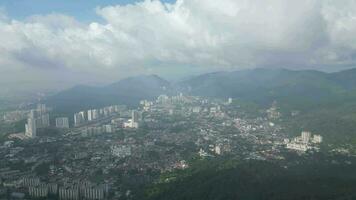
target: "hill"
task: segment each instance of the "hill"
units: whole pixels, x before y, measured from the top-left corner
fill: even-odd
[[[265,161],[247,160],[239,161],[232,158],[212,160],[203,160],[197,161],[187,170],[170,173],[164,176],[171,177],[171,181],[163,181],[148,187],[145,193],[145,198],[141,197],[137,199],[174,200],[219,200],[248,199],[252,200],[259,199],[273,200],[290,199],[300,200],[309,199],[350,199],[356,196],[356,193],[353,188],[356,182],[356,174],[353,169],[354,164],[350,165],[345,164],[335,165],[330,165],[327,160],[330,159],[343,159],[341,158],[329,158],[321,155],[317,155],[309,158],[293,157],[293,161],[298,160],[299,164],[288,164],[284,161],[275,162]]]
[[[57,112],[70,113],[85,109],[115,104],[123,104],[131,106],[135,106],[143,99],[152,99],[163,93],[168,93],[171,86],[169,82],[155,75],[150,75],[148,76],[140,76],[127,78],[112,84],[100,87],[84,86],[77,86],[59,93],[50,97],[46,101],[47,104],[53,107]]]
[[[356,70],[349,70],[336,73],[327,73],[309,70],[297,71],[282,69],[254,69],[250,70],[227,72],[220,72],[201,75],[180,83],[185,90],[192,94],[201,96],[220,97],[226,98],[231,97],[255,102],[262,105],[269,105],[275,100],[281,103],[285,103],[296,108],[301,109],[305,106],[315,106],[315,104],[323,104],[339,102],[341,100],[350,100],[355,98],[356,76]]]

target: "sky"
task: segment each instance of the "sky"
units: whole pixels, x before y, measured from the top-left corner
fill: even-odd
[[[172,80],[207,72],[227,70],[239,70],[260,67],[267,68],[312,69],[324,71],[335,71],[354,67],[356,62],[356,0],[264,0],[181,0],[173,1],[145,0],[140,1],[124,0],[119,1],[107,0],[63,0],[59,1],[47,0],[0,0],[0,86],[9,90],[10,86],[51,88],[58,87],[66,87],[77,84],[106,84],[130,76],[146,74],[156,74]]]

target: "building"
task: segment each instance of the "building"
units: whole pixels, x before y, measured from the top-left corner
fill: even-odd
[[[48,196],[48,189],[47,185],[43,184],[33,187],[29,187],[29,195],[34,198],[44,198]]]
[[[132,118],[131,116],[132,122],[139,122],[140,115],[138,111],[134,110],[132,112]]]
[[[194,108],[193,106],[192,112],[195,113],[199,113],[201,111],[201,107],[197,106],[195,106]]]
[[[37,112],[41,115],[47,113],[47,108],[45,104],[38,104],[37,107]]]
[[[25,126],[26,132],[25,130],[25,135],[31,138],[36,137],[37,129],[40,128],[46,128],[50,126],[50,121],[49,117],[48,110],[45,104],[38,104],[37,109],[35,109],[31,110],[28,116],[27,123]]]
[[[76,187],[60,187],[59,190],[59,199],[62,200],[78,200],[79,198],[79,189]]]
[[[221,155],[222,153],[221,147],[218,145],[216,145],[214,149],[214,151],[217,155]]]
[[[35,119],[36,123],[36,127],[39,128],[46,128],[50,126],[50,124],[48,110],[45,104],[38,104],[36,110],[31,110],[30,117],[33,117]]]
[[[138,128],[139,126],[139,122],[141,119],[140,113],[137,111],[133,110],[131,113],[131,119],[130,119],[126,122],[123,124],[124,129],[125,128]]]
[[[40,179],[35,177],[26,177],[22,179],[22,186],[27,187],[35,187],[39,185],[40,185]]]
[[[57,195],[58,193],[58,184],[56,183],[50,183],[46,186],[48,186],[48,193],[50,194]]]
[[[74,115],[74,122],[75,126],[78,126],[84,123],[85,121],[85,114],[82,110],[82,112],[76,113]]]
[[[311,136],[311,132],[303,131],[301,134],[301,139],[303,143],[308,143],[310,140]]]
[[[92,121],[93,119],[92,114],[92,110],[88,110],[87,113],[88,121]]]
[[[30,114],[30,116],[27,120],[27,124],[25,124],[25,130],[26,128],[25,134],[27,137],[32,138],[36,137],[37,133],[36,119],[32,117],[35,116]]]
[[[161,104],[165,104],[169,102],[169,97],[166,95],[160,95],[159,97],[158,95],[156,102]]]
[[[135,122],[131,119],[130,119],[122,125],[124,126],[122,127],[127,128],[138,128],[139,126],[138,122]]]
[[[37,128],[46,128],[50,126],[49,115],[48,113],[43,113],[45,114],[40,114],[39,118],[37,120],[37,124],[36,122]]]
[[[234,99],[230,98],[228,100],[228,104],[232,104],[233,100]]]
[[[56,118],[56,127],[59,128],[69,128],[69,119],[65,117],[60,117],[62,118]]]
[[[313,135],[313,137],[312,142],[315,143],[322,143],[323,139],[324,138],[320,135]]]
[[[92,109],[92,120],[94,120],[99,119],[100,115],[100,111],[98,109],[94,109],[93,111]]]
[[[287,149],[290,149],[302,152],[306,152],[309,148],[306,144],[292,143],[288,143],[286,146]]]
[[[94,200],[100,200],[104,199],[104,195],[106,193],[104,193],[105,191],[103,187],[86,187],[83,192],[83,194],[82,194],[85,199]]]

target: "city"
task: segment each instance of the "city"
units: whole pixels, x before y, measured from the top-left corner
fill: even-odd
[[[356,200],[356,0],[170,0],[0,0],[0,200]]]
[[[81,199],[115,199],[134,195],[128,185],[149,182],[155,179],[159,174],[180,169],[189,168],[189,160],[195,157],[205,158],[228,155],[242,159],[267,160],[279,160],[284,159],[283,152],[288,150],[299,154],[318,152],[323,139],[321,135],[313,135],[309,132],[303,131],[300,137],[289,138],[284,129],[278,122],[281,117],[276,102],[259,117],[255,118],[247,118],[243,116],[244,111],[239,108],[239,104],[233,99],[210,99],[193,96],[186,96],[182,94],[175,96],[160,95],[155,101],[142,100],[139,107],[131,110],[124,105],[116,105],[82,111],[74,114],[71,121],[69,117],[59,117],[54,119],[55,124],[49,124],[51,109],[42,104],[38,104],[37,108],[28,112],[25,133],[18,133],[10,134],[0,149],[0,155],[4,158],[1,163],[0,174],[2,186],[2,195],[38,198]],[[51,127],[51,134],[41,131]],[[6,119],[9,114],[4,114]],[[73,124],[68,123],[73,120]]]

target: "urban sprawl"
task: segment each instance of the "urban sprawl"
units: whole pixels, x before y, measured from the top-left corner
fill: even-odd
[[[141,100],[139,108],[131,109],[124,105],[114,105],[101,108],[94,108],[76,113],[72,116],[62,116],[50,117],[53,113],[52,109],[43,104],[39,104],[36,109],[12,111],[4,114],[4,122],[11,122],[26,119],[25,133],[11,133],[0,147],[0,197],[23,198],[47,198],[52,197],[66,200],[89,199],[118,199],[123,196],[128,197],[133,194],[129,184],[137,184],[151,181],[158,174],[175,170],[189,168],[189,158],[196,157],[203,159],[209,157],[217,157],[227,155],[238,156],[245,159],[283,159],[282,151],[291,151],[300,154],[319,151],[323,138],[319,134],[304,130],[299,136],[292,138],[284,131],[284,127],[277,120],[282,117],[276,102],[259,117],[253,118],[245,116],[235,99],[210,99],[180,94],[176,96],[161,95],[155,101]]]

